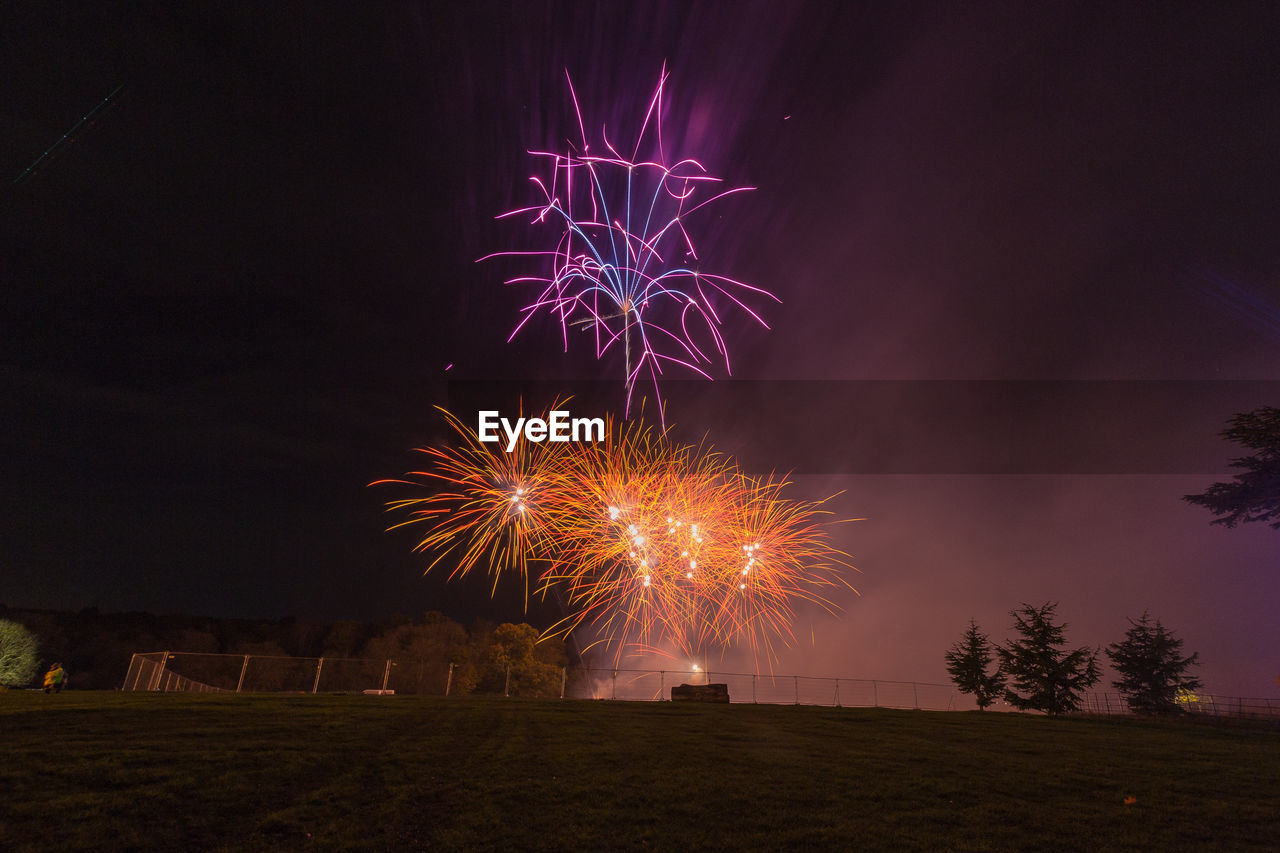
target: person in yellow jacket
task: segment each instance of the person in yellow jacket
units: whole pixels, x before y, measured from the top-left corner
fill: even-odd
[[[43,684],[44,693],[56,693],[61,691],[67,679],[66,672],[62,667],[61,663],[54,663],[44,675]]]

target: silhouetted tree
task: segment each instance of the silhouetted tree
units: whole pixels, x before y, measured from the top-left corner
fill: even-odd
[[[23,687],[30,683],[37,672],[37,638],[21,624],[8,620],[0,620],[0,687]]]
[[[1147,612],[1137,621],[1129,619],[1131,626],[1122,642],[1110,645],[1106,653],[1122,678],[1112,684],[1123,694],[1132,710],[1140,714],[1174,714],[1181,710],[1177,700],[1181,691],[1194,691],[1201,686],[1201,681],[1186,674],[1187,670],[1197,663],[1198,653],[1183,658],[1181,654],[1183,643],[1163,627],[1158,619],[1152,624]]]
[[[362,622],[351,620],[339,620],[332,625],[324,640],[322,654],[328,657],[351,658],[355,657],[365,641],[367,626]]]
[[[1220,433],[1222,437],[1256,451],[1254,455],[1233,459],[1231,467],[1245,469],[1230,482],[1213,484],[1204,493],[1184,496],[1184,500],[1207,508],[1217,517],[1211,523],[1233,528],[1240,522],[1270,522],[1271,528],[1280,529],[1280,408],[1265,407],[1235,415],[1227,429]]]
[[[960,691],[974,696],[981,710],[986,710],[1003,691],[1005,677],[998,667],[988,674],[988,670],[995,657],[993,648],[987,635],[980,632],[973,619],[962,639],[945,654],[948,672]]]
[[[542,659],[537,652],[539,632],[527,623],[499,625],[489,636],[485,656],[485,665],[482,669],[480,688],[498,692],[507,686],[506,675],[509,667],[510,677],[509,691],[511,695],[530,696],[554,696],[559,694],[561,668]]]
[[[1024,710],[1039,710],[1052,715],[1078,710],[1085,690],[1097,683],[1100,677],[1096,651],[1085,646],[1069,652],[1063,650],[1066,624],[1056,625],[1053,621],[1057,603],[1046,603],[1038,608],[1026,604],[1011,613],[1015,621],[1013,628],[1022,638],[997,649],[1003,671],[1014,688],[1005,690],[1006,699],[1017,708]]]

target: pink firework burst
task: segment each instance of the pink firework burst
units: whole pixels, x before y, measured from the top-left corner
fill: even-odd
[[[779,299],[768,291],[726,276],[703,271],[689,227],[712,203],[754,187],[727,188],[697,160],[668,158],[662,139],[663,90],[668,76],[664,67],[629,156],[620,152],[601,128],[602,149],[592,152],[571,79],[567,82],[578,120],[579,144],[569,142],[564,152],[529,151],[549,168],[549,174],[530,177],[539,194],[538,203],[502,213],[498,218],[528,216],[532,227],[555,229],[553,248],[531,251],[505,251],[486,256],[529,256],[547,262],[542,272],[510,278],[506,284],[531,287],[535,293],[508,340],[512,339],[536,316],[546,313],[559,322],[564,349],[568,349],[571,331],[590,334],[598,360],[620,348],[624,358],[627,409],[639,380],[651,381],[662,412],[657,380],[673,365],[711,380],[710,367],[722,360],[727,374],[733,371],[722,329],[726,314],[741,312],[768,329],[767,323],[748,302]]]

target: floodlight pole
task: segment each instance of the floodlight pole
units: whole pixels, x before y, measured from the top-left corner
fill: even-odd
[[[318,663],[312,691],[313,695],[317,693],[318,686],[324,661],[324,657],[320,657]]]
[[[392,661],[388,659],[384,670],[384,676],[381,689],[384,694],[386,690],[389,677],[389,673]]]
[[[567,681],[567,667],[562,667],[562,684],[560,694],[560,698],[563,699],[565,698],[565,694]]]
[[[454,664],[450,663],[449,665],[445,690],[444,695],[447,697],[450,693]]]

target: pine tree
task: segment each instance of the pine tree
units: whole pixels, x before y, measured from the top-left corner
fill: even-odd
[[[948,672],[960,691],[974,696],[980,710],[984,710],[1001,695],[1004,685],[1004,676],[998,667],[989,674],[988,669],[994,658],[993,649],[986,634],[980,632],[973,619],[963,637],[945,655]]]
[[[1164,628],[1158,619],[1152,625],[1148,612],[1144,613],[1139,621],[1129,620],[1131,626],[1122,642],[1110,645],[1106,653],[1122,678],[1112,683],[1124,696],[1133,711],[1140,714],[1173,714],[1181,711],[1176,699],[1182,691],[1194,691],[1202,685],[1199,680],[1186,674],[1187,670],[1197,663],[1198,653],[1185,658],[1181,656],[1183,641]]]
[[[1005,697],[1014,706],[1023,710],[1039,710],[1052,715],[1078,710],[1085,690],[1097,683],[1100,677],[1096,651],[1085,646],[1068,652],[1064,650],[1066,625],[1053,624],[1057,602],[1035,607],[1026,604],[1011,613],[1015,621],[1013,627],[1023,639],[1010,641],[1006,647],[997,647],[1001,668],[1011,682],[1013,689],[1006,689]]]
[[[1231,419],[1229,428],[1219,434],[1224,438],[1258,452],[1253,455],[1232,460],[1231,466],[1243,469],[1231,482],[1213,484],[1202,494],[1183,496],[1185,501],[1206,507],[1217,517],[1211,523],[1233,528],[1240,522],[1264,522],[1280,530],[1280,408],[1264,407],[1249,412],[1239,413]]]

